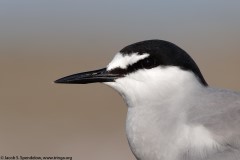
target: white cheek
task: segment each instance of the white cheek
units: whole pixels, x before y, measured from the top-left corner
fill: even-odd
[[[122,81],[118,79],[117,81],[118,81],[118,82],[105,82],[103,83],[106,84],[108,86],[109,86],[118,92],[122,97],[125,101],[127,101],[127,97],[126,93],[129,91],[124,87],[125,86],[121,84],[123,83],[119,83],[119,80],[120,81]]]
[[[122,95],[124,91],[125,93],[126,89],[125,87],[127,86],[127,83],[124,82],[129,82],[125,79],[128,79],[124,77],[122,78],[116,79],[115,82],[104,82],[105,85],[106,83],[106,85],[111,87],[117,91]]]
[[[127,96],[131,99],[140,98],[140,100],[143,96],[145,98],[154,99],[165,98],[170,95],[174,95],[182,92],[182,90],[187,91],[185,90],[190,89],[193,87],[201,87],[196,77],[190,72],[184,71],[180,69],[177,67],[167,67],[169,68],[155,67],[157,68],[147,69],[142,69],[138,71],[137,71],[124,76],[126,77],[116,79],[115,82],[105,82],[105,84],[111,87],[117,91],[123,96]]]
[[[113,88],[117,90],[118,90],[118,84],[115,82],[104,82],[104,84]]]

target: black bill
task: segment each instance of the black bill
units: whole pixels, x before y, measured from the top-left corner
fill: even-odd
[[[87,72],[79,73],[75,74],[61,78],[55,81],[55,83],[59,83],[74,84],[84,84],[88,83],[105,82],[113,82],[115,79],[120,77],[121,76],[117,74],[113,74],[107,71],[106,68],[105,68],[97,70]]]

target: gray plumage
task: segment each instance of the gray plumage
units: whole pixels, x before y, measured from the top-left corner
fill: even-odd
[[[185,156],[190,160],[199,160],[203,159],[210,160],[240,160],[240,95],[238,92],[234,92],[229,90],[219,89],[208,87],[207,86],[201,94],[197,95],[196,99],[192,99],[192,101],[189,105],[191,106],[187,112],[187,120],[189,124],[196,125],[202,125],[208,130],[212,133],[213,137],[220,145],[212,151],[206,151],[205,159],[201,157],[195,157],[195,154]]]

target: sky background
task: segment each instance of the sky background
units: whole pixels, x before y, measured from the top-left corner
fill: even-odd
[[[240,57],[240,1],[236,0],[227,1],[223,0],[179,1],[175,0],[163,1],[131,1],[123,0],[119,1],[109,0],[96,1],[90,0],[50,0],[33,1],[29,0],[0,0],[0,71],[1,75],[0,94],[0,155],[45,156],[71,156],[75,159],[113,159],[117,160],[124,159],[134,159],[128,146],[125,134],[125,120],[127,108],[119,95],[110,88],[100,84],[84,85],[58,85],[51,83],[56,79],[69,74],[104,67],[120,49],[132,43],[149,39],[163,39],[174,43],[186,51],[194,58],[208,83],[212,86],[222,88],[227,88],[239,91],[240,87],[239,61]]]
[[[14,0],[10,1],[4,0],[0,2],[0,19],[1,47],[2,53],[20,54],[24,53],[33,54],[47,54],[51,53],[66,54],[70,54],[74,53],[81,54],[96,54],[95,48],[100,48],[98,54],[112,54],[117,51],[122,47],[131,43],[147,39],[164,39],[175,43],[189,51],[196,50],[191,54],[210,54],[217,53],[225,54],[233,50],[238,50],[240,33],[239,31],[240,25],[239,13],[240,5],[240,1],[234,0],[227,2],[223,0],[214,0],[210,2],[206,0],[196,1],[152,1],[126,1],[128,0],[116,1],[105,0],[99,1],[53,0],[49,1],[45,0],[38,1],[24,0],[20,1]],[[84,52],[89,50],[93,52]],[[15,52],[19,49],[18,53]]]

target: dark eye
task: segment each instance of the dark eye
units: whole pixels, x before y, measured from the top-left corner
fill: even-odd
[[[141,64],[143,68],[148,69],[152,68],[156,66],[156,62],[155,59],[151,58],[150,58],[143,60]]]

